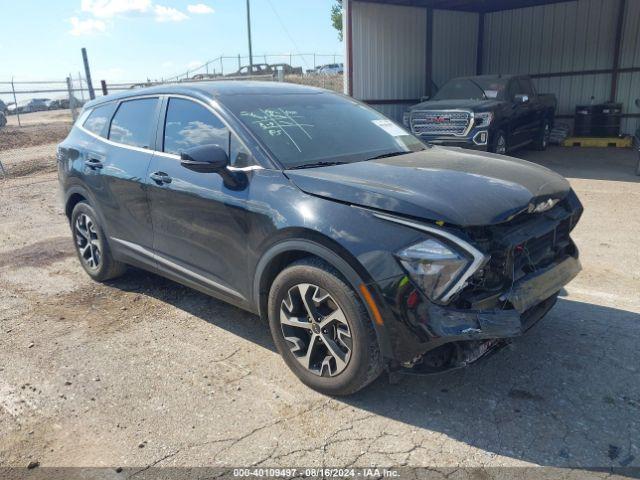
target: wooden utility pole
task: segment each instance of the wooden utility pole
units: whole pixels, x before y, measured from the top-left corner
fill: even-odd
[[[250,0],[246,0],[247,23],[248,39],[249,57],[250,75],[254,74],[253,73],[253,65],[252,46],[251,31],[250,8]]]

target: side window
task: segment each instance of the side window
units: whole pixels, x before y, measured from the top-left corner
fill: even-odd
[[[218,145],[228,152],[229,144],[229,131],[219,118],[203,106],[192,101],[178,98],[170,98],[167,109],[164,132],[163,152],[178,154],[190,148],[203,145],[212,144]]]
[[[111,123],[109,137],[112,141],[128,145],[144,148],[149,148],[152,141],[152,133],[154,128],[156,109],[158,98],[145,98],[135,100],[125,101],[121,103]]]
[[[107,134],[107,127],[116,107],[116,103],[108,103],[108,104],[96,107],[92,111],[83,123],[83,127],[87,130],[95,134],[106,138]]]

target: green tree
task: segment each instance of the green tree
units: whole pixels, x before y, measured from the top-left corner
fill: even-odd
[[[336,0],[336,2],[331,8],[331,19],[332,25],[338,32],[338,36],[340,41],[344,40],[343,39],[343,24],[342,17],[343,13],[341,0]]]

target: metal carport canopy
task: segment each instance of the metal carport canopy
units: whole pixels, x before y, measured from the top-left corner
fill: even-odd
[[[574,0],[359,0],[373,3],[377,3],[395,5],[423,7],[444,10],[466,11],[468,12],[485,13],[522,8],[572,1]]]

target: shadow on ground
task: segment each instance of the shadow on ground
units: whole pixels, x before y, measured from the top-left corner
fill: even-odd
[[[413,427],[438,432],[482,451],[537,464],[553,466],[614,467],[640,465],[640,374],[638,369],[640,364],[640,314],[561,298],[550,314],[524,336],[493,356],[465,369],[428,377],[404,377],[398,385],[390,385],[385,376],[360,393],[340,400],[353,406]],[[159,299],[267,349],[274,350],[268,327],[255,316],[160,277],[135,270],[111,285],[125,291],[136,291]]]
[[[640,183],[640,176],[636,175],[636,170],[638,166],[638,152],[632,149],[624,148],[591,148],[569,147],[551,147],[546,151],[521,150],[512,154],[516,157],[536,163],[551,169],[568,178],[591,179]]]

